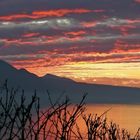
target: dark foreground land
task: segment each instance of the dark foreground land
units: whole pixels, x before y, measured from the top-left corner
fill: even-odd
[[[84,95],[80,102],[72,107],[72,109],[68,109],[71,105],[71,104],[67,96],[63,102],[59,102],[60,97],[54,102],[53,102],[49,93],[48,92],[48,97],[50,105],[44,111],[40,107],[40,98],[36,96],[36,92],[27,102],[23,90],[20,99],[15,98],[19,91],[8,87],[6,82],[0,89],[0,140],[133,140],[140,140],[139,129],[135,136],[131,136],[129,132],[125,129],[121,130],[117,124],[113,122],[109,123],[107,121],[105,115],[109,110],[108,110],[99,116],[94,114],[85,114],[86,107],[85,102],[86,95]],[[85,128],[84,132],[81,131],[80,124],[78,123],[80,118],[84,122]]]

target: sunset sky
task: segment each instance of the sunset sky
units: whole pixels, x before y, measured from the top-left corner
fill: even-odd
[[[49,73],[60,76],[71,78],[78,81],[82,81],[92,83],[117,84],[118,85],[140,86],[140,0],[0,0],[0,59],[5,60],[17,68],[24,68],[33,73],[37,74],[39,77]]]

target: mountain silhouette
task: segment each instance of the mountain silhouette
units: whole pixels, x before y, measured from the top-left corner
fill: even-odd
[[[61,77],[56,76],[51,74],[46,74],[46,75],[42,77],[38,77],[37,75],[31,73],[24,69],[19,69],[19,70],[15,68],[6,62],[0,60],[0,81],[1,83],[8,79],[8,85],[10,88],[14,87],[18,87],[25,90],[27,94],[26,96],[28,96],[32,95],[33,91],[37,89],[38,94],[44,101],[42,100],[43,103],[45,103],[47,99],[44,99],[44,92],[49,91],[53,99],[57,99],[57,97],[61,95],[61,93],[65,92],[65,95],[69,96],[72,101],[74,102],[78,102],[81,98],[84,93],[88,93],[87,100],[85,100],[89,103],[119,103],[126,104],[124,103],[132,104],[130,103],[136,104],[140,104],[140,88],[134,88],[117,86],[103,85],[91,84],[83,83],[79,83],[67,78]]]

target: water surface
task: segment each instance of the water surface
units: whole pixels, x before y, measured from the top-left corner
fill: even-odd
[[[102,114],[109,109],[110,109],[106,114],[108,122],[111,122],[112,121],[118,124],[119,124],[120,128],[125,128],[133,135],[134,135],[140,126],[140,105],[130,105],[114,104],[90,104],[86,105],[87,107],[87,113],[92,113],[100,115]]]

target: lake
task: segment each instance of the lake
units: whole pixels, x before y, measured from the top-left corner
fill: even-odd
[[[114,104],[90,104],[86,105],[87,107],[87,113],[92,113],[100,115],[102,114],[109,109],[111,109],[106,113],[108,122],[111,122],[112,121],[116,123],[121,127],[119,128],[124,128],[128,130],[132,135],[134,135],[140,126],[140,105],[130,105]]]
[[[139,127],[140,129],[140,105],[134,105],[116,104],[86,104],[86,111],[83,113],[86,114],[88,117],[88,114],[98,115],[99,116],[106,112],[103,116],[107,118],[107,123],[110,124],[110,122],[113,122],[120,126],[118,127],[121,129],[125,129],[132,135],[130,136],[135,136],[135,135],[137,131]],[[76,122],[78,125],[80,129],[81,134],[85,135],[87,133],[87,129],[84,120],[80,117],[78,118]],[[74,106],[70,106],[69,109],[70,113],[72,111],[73,107]],[[76,127],[72,128],[75,129],[75,128]]]

